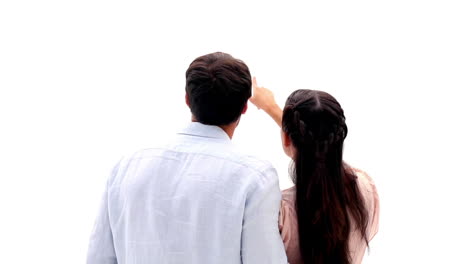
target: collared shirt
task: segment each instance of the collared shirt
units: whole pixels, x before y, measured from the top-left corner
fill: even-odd
[[[159,263],[176,264],[200,263],[227,264],[250,263],[254,264],[273,263],[287,263],[285,251],[278,229],[278,219],[281,197],[276,171],[269,163],[241,154],[235,149],[228,136],[221,128],[192,122],[188,127],[177,135],[175,140],[164,147],[143,150],[121,160],[114,169],[108,181],[99,214],[90,241],[87,260],[87,264],[140,264]]]

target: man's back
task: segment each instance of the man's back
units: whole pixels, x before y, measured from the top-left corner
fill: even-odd
[[[108,183],[102,209],[91,240],[87,263],[133,263],[286,263],[284,249],[278,230],[278,215],[281,197],[276,173],[269,163],[256,160],[237,153],[232,146],[229,137],[221,128],[193,122],[185,130],[178,134],[177,139],[166,147],[141,151],[121,161],[115,169]]]

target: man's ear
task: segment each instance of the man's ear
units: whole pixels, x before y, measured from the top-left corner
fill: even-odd
[[[186,105],[190,107],[190,101],[189,103],[188,93],[187,95],[186,93],[185,98]]]
[[[248,103],[246,103],[241,113],[244,114],[245,114],[248,108]]]

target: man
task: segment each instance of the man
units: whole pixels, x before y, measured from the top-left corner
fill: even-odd
[[[244,263],[260,264],[267,263],[287,263],[284,248],[278,229],[278,215],[281,197],[276,172],[270,164],[241,154],[235,150],[230,141],[239,122],[241,114],[246,112],[248,99],[251,95],[251,77],[248,67],[242,62],[227,54],[218,52],[199,57],[191,63],[186,73],[186,102],[192,113],[192,123],[177,135],[175,141],[162,148],[143,150],[123,159],[115,168],[108,182],[100,212],[89,245],[88,264],[129,263],[201,263],[231,264]]]

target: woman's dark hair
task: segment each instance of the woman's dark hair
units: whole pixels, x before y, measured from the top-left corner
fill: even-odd
[[[291,94],[287,100],[283,113],[282,124],[283,131],[289,136],[296,151],[293,158],[294,162],[294,168],[291,172],[292,179],[296,186],[296,209],[298,221],[300,252],[304,263],[336,263],[343,264],[352,263],[348,245],[351,229],[356,228],[364,240],[368,243],[366,232],[368,220],[368,215],[363,198],[359,190],[356,177],[342,160],[344,138],[347,136],[347,127],[343,110],[334,97],[325,92],[312,90],[297,90]],[[350,217],[354,220],[355,225],[351,225]]]
[[[209,125],[227,125],[237,120],[240,116],[252,92],[251,87],[251,77],[250,72],[246,64],[240,60],[234,58],[230,55],[225,53],[217,52],[199,57],[192,62],[186,72],[186,91],[189,101],[191,112],[199,122]]]

